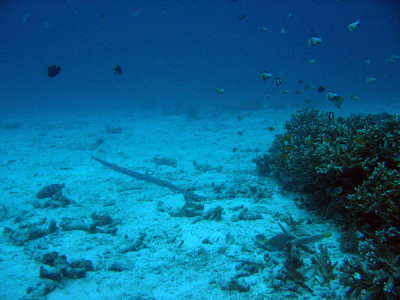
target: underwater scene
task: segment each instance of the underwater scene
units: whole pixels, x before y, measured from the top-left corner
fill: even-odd
[[[107,300],[232,299],[400,299],[400,0],[1,0],[0,9],[0,299],[24,300],[95,299]]]

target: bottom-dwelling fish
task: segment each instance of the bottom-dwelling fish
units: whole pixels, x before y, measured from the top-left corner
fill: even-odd
[[[302,246],[312,244],[317,242],[327,237],[331,237],[331,233],[329,232],[323,234],[319,234],[307,237],[302,238],[298,238],[293,235],[289,234],[290,233],[283,232],[272,237],[268,239],[262,234],[258,234],[255,238],[256,238],[256,244],[262,248],[266,250],[273,251],[283,251],[287,247],[289,243],[293,243]]]

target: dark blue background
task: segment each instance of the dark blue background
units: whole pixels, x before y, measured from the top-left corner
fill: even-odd
[[[233,1],[223,0],[163,0],[63,1],[1,0],[0,5],[0,96],[2,112],[42,110],[94,110],[173,107],[179,102],[184,106],[206,107],[211,106],[220,107],[259,101],[267,105],[302,104],[305,99],[312,99],[314,103],[327,102],[324,95],[311,91],[295,95],[294,91],[302,87],[296,82],[299,78],[317,86],[321,84],[348,98],[351,93],[358,94],[363,102],[400,102],[400,63],[389,64],[384,61],[393,54],[400,55],[400,1],[379,0],[284,0],[280,1],[244,0]],[[264,69],[283,79],[282,87],[273,87],[272,80],[264,81],[258,77]],[[47,65],[60,64],[63,71],[55,78],[47,78]],[[312,30],[324,40],[318,47],[310,47],[307,42]],[[123,75],[117,78],[111,73],[115,63],[122,65]],[[360,19],[360,27],[352,33],[347,30],[348,24]],[[377,77],[377,82],[369,85],[364,82],[368,76]],[[225,95],[216,95],[215,87],[225,88]],[[259,26],[267,26],[268,32],[259,32]],[[290,89],[290,95],[282,95],[282,89]],[[308,59],[316,59],[316,64],[309,66]],[[287,33],[281,34],[281,28],[285,24]],[[245,14],[245,19],[239,20],[239,14]],[[371,59],[371,66],[367,66],[366,59]],[[30,14],[24,23],[23,17]],[[266,98],[272,92],[274,96]]]

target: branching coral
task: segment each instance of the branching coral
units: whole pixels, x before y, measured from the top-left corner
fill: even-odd
[[[317,266],[325,282],[327,283],[331,280],[335,279],[336,276],[333,272],[337,264],[337,261],[336,263],[332,263],[326,247],[325,248],[323,244],[319,244],[319,253],[316,253],[314,258],[312,260],[313,264]]]
[[[327,119],[325,113],[312,109],[304,109],[293,114],[285,126],[286,133],[276,136],[271,148],[264,156],[255,160],[260,175],[274,175],[285,189],[306,194],[309,200],[304,203],[313,209],[320,209],[329,213],[334,211],[341,216],[341,220],[348,220],[348,224],[360,231],[366,238],[359,244],[358,251],[364,260],[343,263],[341,281],[350,288],[348,295],[357,297],[361,293],[382,299],[400,299],[400,216],[400,117],[385,113],[374,115],[353,115],[347,118]],[[315,259],[316,264],[324,253],[322,249]]]
[[[385,224],[389,225],[400,226],[400,172],[395,169],[388,169],[383,162],[377,164],[370,176],[360,186],[356,187],[354,193],[348,195],[346,208],[351,211],[352,216],[362,216],[368,220],[368,224],[372,225],[376,228]]]

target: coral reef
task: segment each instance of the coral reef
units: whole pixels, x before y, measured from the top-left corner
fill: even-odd
[[[362,293],[371,298],[390,299],[399,298],[400,272],[400,150],[400,116],[384,113],[373,115],[352,115],[346,118],[331,119],[326,117],[326,113],[313,109],[302,109],[293,114],[285,126],[285,133],[276,135],[272,146],[264,156],[255,159],[259,174],[265,176],[272,175],[276,177],[284,189],[302,194],[306,198],[301,202],[305,206],[323,212],[360,232],[357,252],[361,255],[364,262],[347,260],[341,267],[343,284],[350,287],[348,296],[357,296]],[[320,248],[320,256],[324,254]]]
[[[316,253],[313,259],[312,260],[313,264],[317,266],[319,271],[321,274],[325,282],[327,283],[331,280],[335,279],[335,275],[333,271],[338,263],[332,263],[326,247],[325,248],[323,244],[319,244],[319,253]]]

